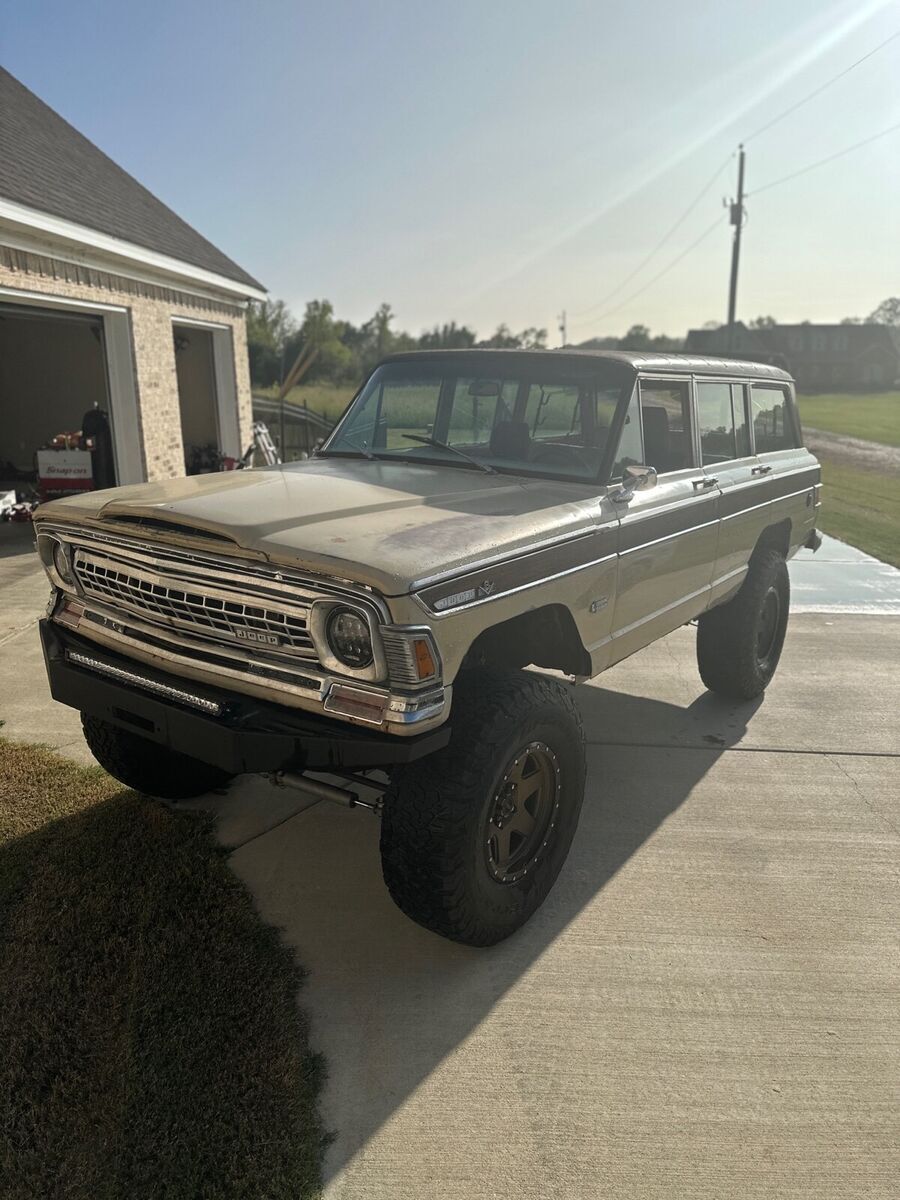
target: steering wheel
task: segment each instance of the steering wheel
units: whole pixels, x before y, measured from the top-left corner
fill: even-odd
[[[591,468],[585,459],[575,447],[550,443],[537,448],[532,454],[531,459],[535,464],[545,463],[549,465],[558,465],[570,467],[574,464],[586,472],[590,472]]]

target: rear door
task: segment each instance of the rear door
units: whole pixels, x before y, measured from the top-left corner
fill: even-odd
[[[656,487],[634,493],[628,503],[619,505],[620,520],[618,585],[613,624],[613,652],[610,660],[615,662],[695,616],[706,607],[717,547],[718,490],[714,480],[705,474],[697,459],[691,405],[691,379],[685,378],[641,379],[635,400],[641,430],[643,464],[654,467],[658,474]]]
[[[751,427],[761,480],[757,493],[756,503],[768,502],[767,507],[760,510],[765,516],[764,524],[781,525],[790,522],[790,544],[794,548],[801,544],[815,523],[816,493],[820,478],[820,471],[817,461],[803,446],[792,387],[787,383],[766,382],[751,383],[749,389]]]
[[[697,378],[695,382],[695,406],[699,448],[704,474],[720,491],[718,543],[710,599],[715,600],[739,586],[760,531],[760,511],[756,506],[764,500],[759,484],[763,472],[752,448],[748,406],[749,400],[747,385],[740,381]]]

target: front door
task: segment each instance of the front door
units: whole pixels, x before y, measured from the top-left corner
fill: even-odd
[[[657,486],[634,493],[628,502],[620,505],[619,566],[611,661],[619,660],[695,616],[706,606],[716,552],[719,490],[696,462],[691,414],[691,384],[689,379],[640,380],[638,392],[643,464],[657,469]]]

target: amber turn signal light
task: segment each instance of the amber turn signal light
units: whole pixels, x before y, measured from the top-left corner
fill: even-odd
[[[428,678],[436,674],[436,665],[427,639],[415,639],[413,644],[417,671],[420,680]]]

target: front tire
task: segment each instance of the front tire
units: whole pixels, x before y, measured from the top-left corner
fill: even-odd
[[[190,799],[226,785],[234,777],[219,768],[171,750],[98,718],[82,713],[82,727],[88,747],[101,766],[119,781],[139,792],[166,799]]]
[[[571,687],[531,672],[502,673],[470,672],[456,683],[450,744],[432,756],[395,770],[385,797],[381,836],[382,869],[391,896],[404,913],[423,927],[450,939],[474,946],[488,946],[503,940],[525,923],[548,895],[569,851],[580,813],[585,785],[584,734]]]
[[[782,651],[788,620],[790,597],[790,585],[786,561],[778,550],[769,549],[754,554],[746,577],[738,593],[731,601],[710,610],[698,619],[697,658],[700,675],[707,688],[731,700],[749,700],[761,694],[772,679]]]

